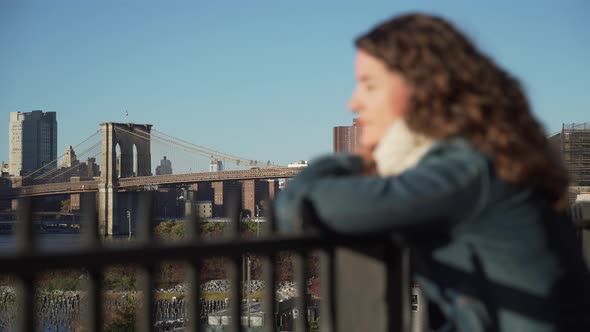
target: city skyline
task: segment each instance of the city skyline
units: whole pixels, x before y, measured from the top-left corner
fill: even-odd
[[[9,113],[40,110],[58,113],[58,156],[96,130],[102,122],[150,123],[163,132],[175,133],[177,137],[220,151],[284,165],[295,160],[309,159],[332,151],[332,127],[350,125],[353,116],[345,106],[353,87],[353,39],[380,21],[393,15],[415,10],[442,15],[451,19],[483,49],[522,82],[535,113],[549,133],[561,129],[561,123],[586,122],[590,103],[585,96],[585,88],[590,82],[590,47],[585,42],[588,26],[584,17],[590,6],[581,0],[555,5],[547,1],[501,2],[492,5],[458,1],[439,3],[431,1],[408,4],[375,2],[370,5],[341,2],[284,4],[262,2],[255,6],[237,5],[233,7],[177,2],[176,6],[132,1],[123,3],[81,4],[71,1],[53,3],[8,1],[0,4],[0,43],[4,46],[0,61],[4,79],[0,83],[0,114],[4,128],[8,129]],[[0,135],[0,159],[8,163],[8,134]]]
[[[37,110],[29,112],[11,112],[8,132],[9,138],[9,173],[14,176],[20,176],[22,172],[26,173],[41,168],[50,169],[57,166],[55,160],[57,156],[57,134],[58,126],[55,112],[44,112]]]

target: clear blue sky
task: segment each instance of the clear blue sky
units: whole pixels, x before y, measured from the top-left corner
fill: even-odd
[[[0,5],[0,120],[0,160],[8,160],[8,124],[10,112],[35,110],[56,111],[58,119],[58,153],[62,153],[68,145],[75,145],[99,128],[100,122],[125,121],[124,112],[128,109],[130,122],[153,124],[156,129],[214,149],[247,157],[282,164],[332,151],[332,126],[349,125],[353,117],[345,107],[353,85],[353,38],[380,21],[395,14],[417,11],[439,14],[451,19],[483,49],[523,82],[536,113],[549,133],[561,129],[561,122],[590,122],[590,46],[589,1],[365,1],[68,1],[37,1],[1,0]]]

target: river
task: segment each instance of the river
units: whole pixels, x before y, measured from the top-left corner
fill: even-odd
[[[39,245],[41,250],[46,249],[68,249],[77,247],[81,246],[82,241],[80,233],[49,233],[45,234],[39,234]],[[0,253],[2,253],[16,248],[16,237],[12,234],[0,234]]]
[[[38,238],[40,250],[54,250],[71,249],[83,246],[82,234],[78,233],[41,233]],[[0,254],[2,254],[10,251],[16,249],[16,236],[13,234],[0,234]],[[125,244],[129,244],[130,241],[127,236],[117,236],[105,240],[107,246],[124,246]]]

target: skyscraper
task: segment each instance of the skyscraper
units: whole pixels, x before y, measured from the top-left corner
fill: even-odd
[[[57,149],[57,129],[56,112],[45,112],[37,110],[30,112],[11,112],[9,126],[9,174],[17,176],[21,175],[45,165],[49,168],[56,167]]]
[[[79,162],[77,159],[76,154],[74,150],[70,144],[63,157],[60,167],[73,167],[79,164]]]
[[[357,124],[357,119],[353,119],[353,126],[339,126],[333,128],[333,144],[334,152],[354,152],[358,146],[359,134],[359,128]]]
[[[157,166],[156,169],[156,175],[165,175],[172,174],[172,170],[171,161],[167,159],[167,158],[165,155],[161,161],[160,166]]]

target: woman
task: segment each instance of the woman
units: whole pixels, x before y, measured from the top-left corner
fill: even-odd
[[[501,69],[446,20],[432,16],[412,14],[387,20],[356,40],[357,52],[355,70],[357,85],[348,106],[358,115],[362,152],[357,155],[333,155],[316,161],[287,186],[276,201],[276,215],[281,229],[288,233],[295,228],[299,208],[304,202],[312,208],[322,228],[343,234],[364,234],[391,231],[405,234],[411,246],[414,276],[427,298],[437,304],[448,321],[446,329],[462,331],[590,331],[590,323],[583,311],[588,305],[590,279],[565,215],[568,180],[565,169],[552,152],[541,127],[531,114],[528,103],[517,80]]]

